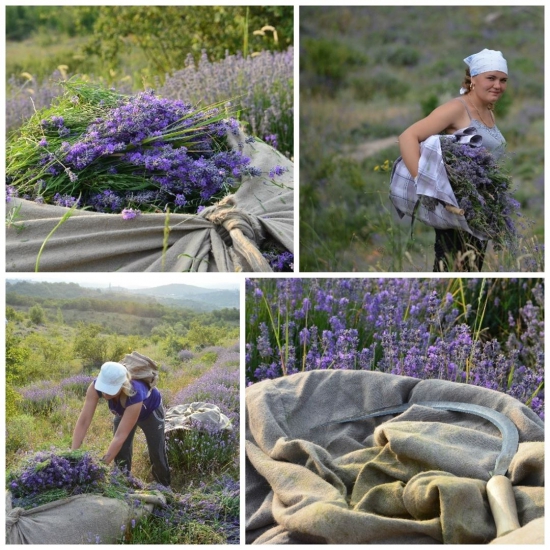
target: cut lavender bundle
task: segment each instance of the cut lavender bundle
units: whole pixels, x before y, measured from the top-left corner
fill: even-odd
[[[489,151],[483,147],[473,147],[466,143],[461,143],[445,137],[441,137],[441,149],[444,163],[451,186],[468,225],[475,231],[493,240],[496,248],[509,247],[518,241],[518,233],[513,219],[520,216],[519,210],[520,204],[511,195],[512,178],[504,172]]]
[[[77,80],[64,83],[65,93],[53,107],[36,114],[20,129],[19,136],[8,142],[7,159],[7,179],[21,197],[48,204],[78,200],[79,207],[107,213],[165,211],[195,213],[200,206],[208,205],[234,190],[243,175],[253,173],[249,158],[229,147],[225,138],[239,126],[236,120],[229,118],[221,105],[198,109],[181,101],[158,98],[152,91],[126,96]]]
[[[102,464],[88,452],[80,451],[59,451],[39,452],[27,458],[20,467],[8,472],[6,482],[12,496],[14,505],[26,509],[71,496],[90,493],[98,494],[114,498],[124,498],[130,490],[138,488],[137,481],[116,469],[109,471],[108,467]]]

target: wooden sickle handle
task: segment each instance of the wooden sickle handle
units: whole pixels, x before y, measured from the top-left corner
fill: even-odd
[[[450,212],[457,215],[464,215],[464,210],[459,208],[457,208],[451,205],[445,205],[445,209]]]
[[[489,480],[486,487],[489,502],[497,530],[496,536],[500,537],[514,530],[520,528],[518,517],[516,504],[511,482],[506,476],[500,475],[496,475]]]

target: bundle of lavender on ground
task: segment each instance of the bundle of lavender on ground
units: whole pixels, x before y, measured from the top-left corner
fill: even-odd
[[[514,199],[511,194],[511,177],[505,174],[495,159],[485,147],[474,147],[466,143],[460,143],[446,137],[441,137],[441,150],[449,181],[468,225],[475,231],[493,240],[496,248],[509,247],[518,241],[518,233],[513,219],[519,216],[519,202]]]
[[[249,158],[227,146],[226,135],[239,127],[237,121],[230,118],[221,105],[198,109],[181,101],[162,99],[149,91],[128,97],[79,80],[72,79],[62,84],[66,91],[51,108],[37,113],[20,129],[18,135],[7,144],[7,168],[8,196],[14,195],[39,202],[90,209],[100,212],[121,213],[126,218],[134,217],[139,213],[169,210],[173,212],[192,213],[234,191],[244,174],[258,175]]]
[[[11,492],[13,500],[13,506],[28,509],[70,496],[88,493],[98,494],[112,498],[124,498],[131,491],[140,488],[139,484],[134,478],[126,476],[117,469],[110,470],[107,466],[101,463],[88,452],[79,451],[39,452],[26,459],[19,468],[9,471],[7,475],[7,487]]]

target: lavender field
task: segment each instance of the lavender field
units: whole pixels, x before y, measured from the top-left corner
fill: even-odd
[[[169,490],[154,482],[144,433],[140,429],[135,433],[132,472],[133,484],[139,489],[160,490],[166,499],[167,506],[155,506],[153,513],[121,530],[119,544],[239,544],[240,484],[239,434],[240,430],[238,311],[218,308],[210,313],[197,313],[191,310],[144,301],[140,312],[138,303],[113,294],[109,301],[117,313],[107,313],[102,307],[102,299],[74,302],[66,291],[64,300],[56,298],[57,284],[36,283],[29,285],[38,296],[12,292],[8,296],[6,339],[6,468],[11,480],[27,461],[47,453],[61,456],[70,448],[76,420],[84,403],[86,390],[107,357],[121,357],[130,349],[137,349],[156,360],[160,368],[159,388],[165,410],[180,405],[201,402],[216,405],[229,421],[229,429],[191,425],[192,429],[167,431],[166,442],[172,485]],[[81,450],[98,462],[112,439],[113,421],[107,405],[99,403]],[[83,492],[77,469],[66,469],[56,500]],[[32,498],[46,498],[49,487],[40,485],[40,491],[33,490]],[[116,493],[116,486],[111,481],[114,468],[105,477],[108,491]],[[82,313],[82,307],[89,308],[84,316],[91,324],[71,318]],[[95,293],[73,284],[83,296]],[[102,325],[93,323],[93,315],[99,313]],[[39,296],[45,292],[51,296],[46,302]],[[125,304],[133,313],[123,315]],[[128,498],[123,493],[115,498]],[[55,463],[66,464],[56,458]]]
[[[441,379],[480,386],[508,394],[529,406],[544,420],[544,283],[539,279],[360,279],[248,279],[246,285],[246,384],[317,369],[340,369],[373,370],[422,379]]]
[[[166,76],[163,85],[157,77],[155,88],[159,96],[168,99],[176,99],[196,105],[211,105],[230,102],[231,114],[235,112],[249,133],[268,143],[289,157],[294,155],[293,136],[293,47],[281,52],[265,51],[254,57],[244,57],[240,54],[228,55],[223,59],[215,62],[210,61],[205,51],[197,64],[189,55],[185,67]],[[56,70],[50,77],[41,80],[28,73],[24,78],[12,76],[8,79],[6,103],[6,130],[9,136],[16,133],[18,128],[38,110],[50,108],[63,94],[64,90],[60,83],[72,75],[65,70]],[[121,94],[133,94],[132,87],[126,79],[115,83],[115,87]]]

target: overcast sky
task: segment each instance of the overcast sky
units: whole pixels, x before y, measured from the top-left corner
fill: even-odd
[[[204,288],[227,289],[240,289],[241,279],[240,274],[216,273],[201,274],[197,273],[105,273],[35,273],[26,273],[24,274],[6,274],[6,280],[26,280],[38,282],[60,282],[92,285],[96,284],[100,287],[111,285],[126,288],[149,288],[172,284],[185,284]]]

